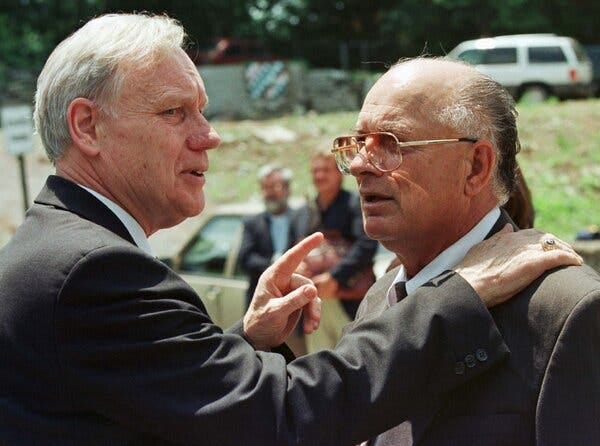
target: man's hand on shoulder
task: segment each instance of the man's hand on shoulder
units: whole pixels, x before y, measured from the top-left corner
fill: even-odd
[[[550,234],[534,229],[523,230],[514,232],[510,225],[506,225],[503,229],[492,237],[474,246],[463,260],[455,269],[474,289],[487,307],[492,307],[506,301],[511,297],[520,292],[547,270],[564,265],[581,265],[584,261],[568,244]]]
[[[261,275],[253,298],[243,320],[244,331],[246,336],[256,349],[267,350],[283,343],[291,333],[299,319],[301,312],[304,311],[303,323],[305,332],[310,333],[318,327],[320,319],[320,300],[317,296],[317,290],[311,280],[295,272],[299,265],[309,252],[319,245],[323,239],[323,234],[315,233],[300,242],[285,253]]]

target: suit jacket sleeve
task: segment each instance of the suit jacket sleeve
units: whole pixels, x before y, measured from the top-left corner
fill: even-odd
[[[77,405],[100,414],[134,431],[150,434],[183,444],[213,444],[223,446],[246,444],[285,446],[290,444],[337,445],[354,444],[399,423],[419,401],[428,401],[481,373],[506,357],[507,349],[489,314],[471,288],[458,275],[450,275],[418,291],[380,316],[355,326],[334,351],[325,351],[299,358],[289,364],[279,354],[256,352],[241,336],[225,333],[211,321],[198,297],[189,286],[167,267],[133,247],[100,247],[83,255],[69,271],[60,291],[54,312],[57,365],[64,380],[64,390]],[[459,374],[455,373],[455,361],[476,349],[486,349],[489,359]]]
[[[541,388],[536,417],[537,445],[572,445],[597,444],[600,440],[600,291],[596,289],[581,300],[571,313],[563,326],[551,355]]]
[[[268,255],[264,255],[265,250],[260,247],[260,240],[270,236],[264,232],[259,232],[257,228],[259,224],[258,220],[259,216],[255,216],[250,218],[246,218],[243,223],[243,234],[242,241],[239,253],[239,261],[240,265],[247,273],[255,276],[259,275],[270,266],[272,253]]]

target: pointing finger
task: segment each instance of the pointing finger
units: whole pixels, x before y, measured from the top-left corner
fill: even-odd
[[[323,239],[323,233],[317,232],[305,238],[296,245],[284,253],[271,267],[276,278],[282,277],[285,278],[290,277],[298,267],[304,258],[315,248],[319,246]]]

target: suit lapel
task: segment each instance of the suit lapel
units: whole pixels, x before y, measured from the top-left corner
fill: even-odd
[[[366,294],[364,299],[361,302],[354,320],[344,326],[342,334],[343,334],[352,329],[357,324],[365,320],[376,317],[382,313],[387,309],[387,292],[393,281],[397,273],[399,266],[388,272],[373,284]]]
[[[368,291],[367,296],[372,295],[377,298],[371,298],[366,301],[365,315],[368,314],[379,315],[388,308],[388,301],[387,297],[389,288],[391,287],[400,267],[396,267],[388,272],[377,281],[375,283]]]
[[[102,226],[135,245],[135,243],[128,230],[114,213],[95,197],[84,189],[72,182],[59,176],[51,175],[48,178],[44,187],[34,201],[35,203],[43,205],[48,205],[74,213],[85,219]]]

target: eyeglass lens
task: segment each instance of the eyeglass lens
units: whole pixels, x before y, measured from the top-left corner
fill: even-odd
[[[349,173],[351,163],[363,146],[366,146],[367,151],[367,155],[371,163],[381,170],[386,171],[394,170],[401,164],[402,158],[402,154],[398,147],[397,139],[392,134],[382,133],[370,133],[372,134],[339,137],[334,140],[334,145],[336,161],[340,170],[344,173]]]

